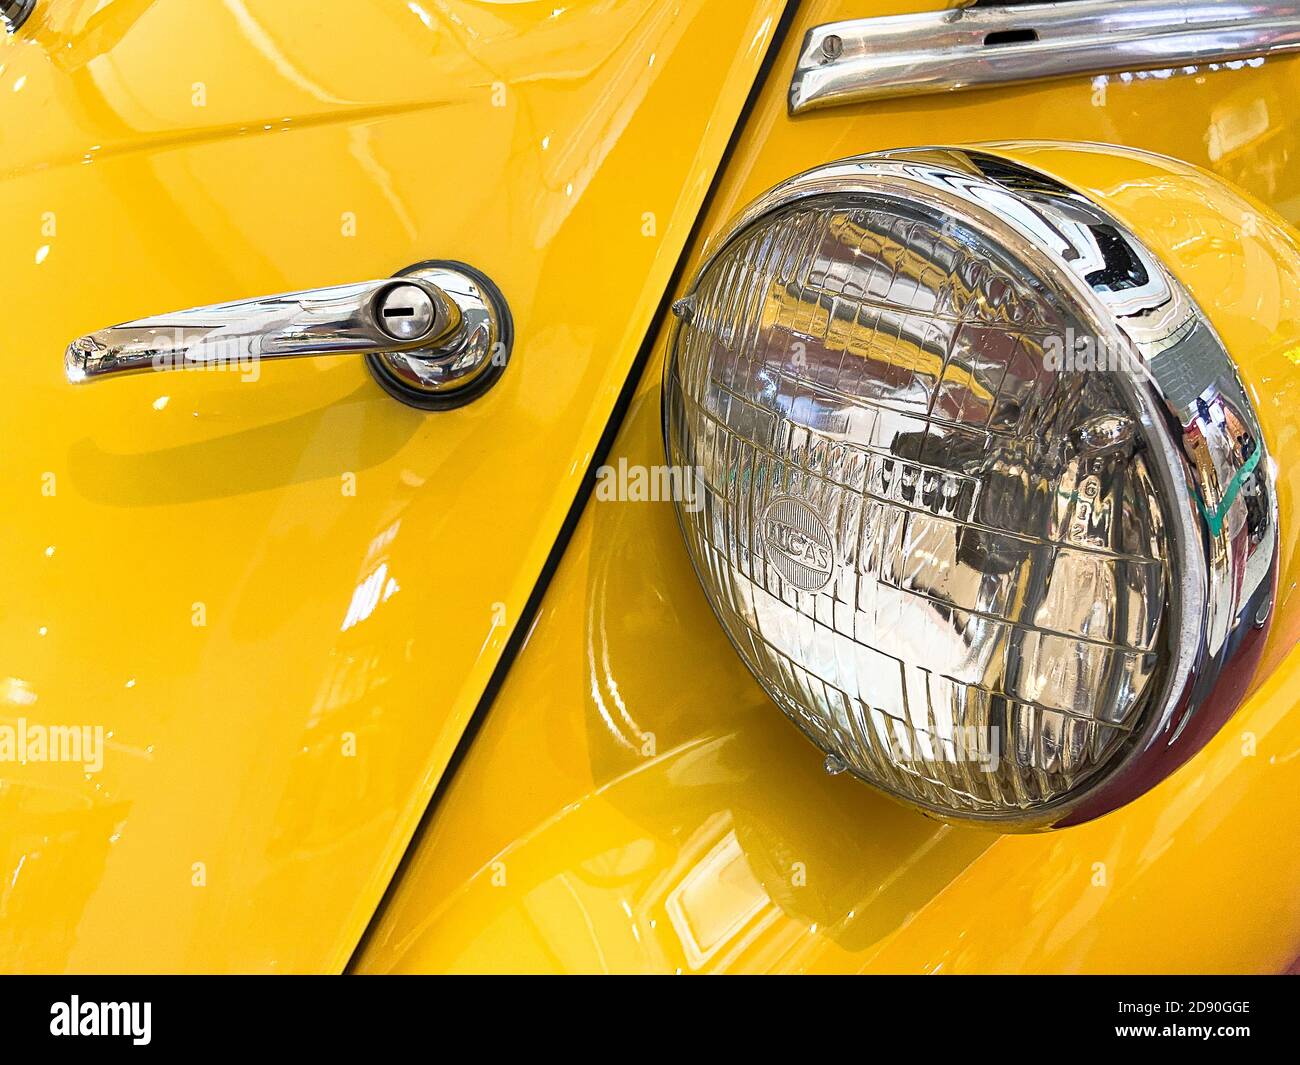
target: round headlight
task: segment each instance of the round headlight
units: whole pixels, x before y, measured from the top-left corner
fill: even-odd
[[[1100,207],[1041,175],[982,152],[925,150],[849,159],[796,177],[759,198],[714,246],[682,301],[665,380],[665,439],[670,463],[697,471],[703,504],[678,509],[689,552],[710,601],[741,657],[781,709],[827,754],[827,764],[931,811],[1027,828],[1056,824],[1085,807],[1089,817],[1128,798],[1146,752],[1168,742],[1205,700],[1240,639],[1240,622],[1263,623],[1271,597],[1277,520],[1256,416],[1215,333],[1167,269]]]

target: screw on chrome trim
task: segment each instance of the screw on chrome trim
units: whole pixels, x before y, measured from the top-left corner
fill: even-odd
[[[822,50],[825,57],[829,60],[835,60],[842,54],[843,48],[843,42],[841,37],[837,35],[832,34],[823,39],[822,46]]]
[[[824,769],[827,774],[833,776],[841,774],[847,770],[847,764],[840,758],[833,754],[828,754],[825,759],[824,764]]]
[[[11,33],[15,32],[20,28],[30,15],[35,6],[36,0],[0,0],[0,26]]]

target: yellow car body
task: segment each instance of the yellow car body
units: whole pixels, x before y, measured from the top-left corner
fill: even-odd
[[[1085,972],[1286,970],[1300,953],[1297,688],[1296,415],[1300,330],[1294,230],[1300,215],[1300,57],[1177,71],[1167,78],[1109,75],[787,114],[788,76],[806,29],[835,19],[930,9],[918,0],[736,0],[398,3],[381,0],[49,0],[0,50],[0,249],[8,308],[0,321],[0,397],[4,434],[0,723],[103,725],[103,766],[0,763],[0,971]],[[1104,199],[1204,301],[1258,406],[1277,473],[1282,542],[1278,599],[1266,654],[1244,705],[1207,748],[1143,798],[1086,826],[1013,837],[932,820],[821,768],[820,756],[784,722],[728,645],[691,570],[670,506],[594,500],[581,491],[594,462],[658,463],[665,307],[699,263],[705,242],[757,194],[801,169],[879,148],[980,141]],[[509,298],[519,340],[501,382],[473,405],[428,415],[392,401],[355,358],[271,362],[252,381],[225,374],[150,374],[73,389],[63,377],[62,349],[75,335],[152,312],[386,275],[433,257],[465,260],[490,274]],[[1116,152],[1031,146],[1032,141],[1098,142],[1158,152],[1223,176],[1250,198],[1208,205],[1151,163],[1116,165]],[[1265,219],[1249,232],[1205,225],[1246,201]]]

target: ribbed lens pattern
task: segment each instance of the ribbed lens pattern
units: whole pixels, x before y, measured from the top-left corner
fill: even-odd
[[[1158,677],[1167,574],[1160,502],[1114,372],[1054,370],[1051,339],[1083,337],[1087,332],[1041,280],[955,222],[928,217],[912,204],[825,196],[765,217],[732,242],[703,274],[678,327],[666,384],[669,461],[703,473],[702,507],[679,507],[690,553],[718,615],[748,666],[796,725],[858,775],[891,792],[937,809],[994,817],[1022,813],[1076,789],[1120,751]]]

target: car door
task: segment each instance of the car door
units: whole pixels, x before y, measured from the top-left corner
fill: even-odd
[[[66,726],[103,739],[99,757],[0,760],[0,967],[11,970],[325,970],[341,968],[378,902],[542,572],[650,324],[774,32],[781,5],[771,2],[585,0],[575,3],[363,0],[42,0],[24,27],[0,44],[0,253],[7,311],[0,319],[0,419],[7,444],[0,482],[6,512],[0,546],[0,721],[17,735]],[[455,411],[418,411],[385,394],[356,355],[250,364],[222,372],[157,372],[73,386],[63,372],[67,343],[106,325],[175,309],[378,278],[429,258],[459,259],[486,273],[506,295],[518,334],[510,363],[491,391]]]

